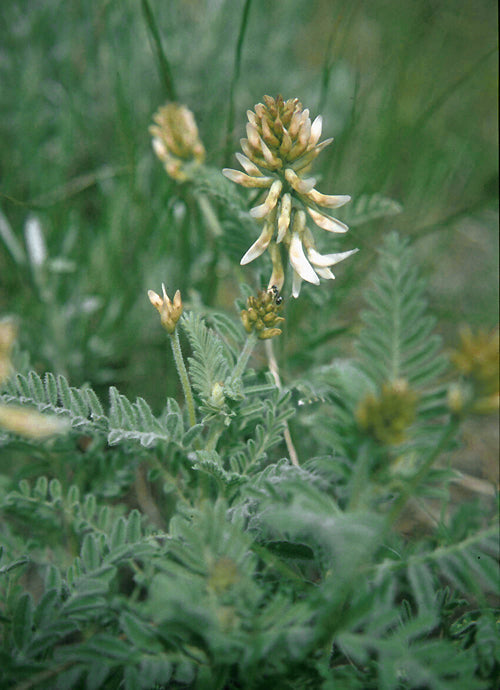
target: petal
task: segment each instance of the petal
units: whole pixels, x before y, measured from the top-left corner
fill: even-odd
[[[274,226],[272,222],[265,223],[265,225],[259,237],[254,244],[250,247],[242,258],[239,264],[244,265],[249,263],[259,256],[264,253],[270,242],[272,237]]]
[[[259,165],[263,167],[268,167],[266,162],[249,144],[248,140],[244,138],[240,139],[240,144],[243,151],[247,157]]]
[[[283,286],[285,277],[281,257],[280,248],[273,242],[271,242],[268,249],[271,257],[273,268],[271,277],[268,286],[268,291],[274,285],[280,292]]]
[[[281,180],[275,180],[271,186],[268,194],[263,204],[250,209],[250,215],[256,219],[263,218],[274,209],[276,205],[283,186]]]
[[[336,219],[329,216],[324,215],[310,208],[306,208],[309,214],[316,225],[321,228],[330,232],[339,233],[344,233],[348,231],[348,226],[342,223]]]
[[[260,149],[261,147],[263,157],[267,164],[273,168],[282,168],[282,161],[275,156],[268,147],[262,138],[259,138],[260,144]]]
[[[321,193],[314,189],[312,189],[304,194],[310,200],[320,206],[333,209],[338,208],[348,203],[352,198],[348,195],[326,195]]]
[[[328,145],[333,142],[333,138],[329,138],[308,151],[297,160],[295,160],[290,166],[297,172],[309,166],[319,153]]]
[[[253,111],[249,110],[248,109],[246,113],[249,121],[251,123],[257,126],[258,124],[258,120],[256,115]]]
[[[309,142],[310,146],[315,146],[319,140],[322,130],[322,116],[318,115],[313,122],[311,128],[311,132]]]
[[[224,168],[222,172],[225,177],[234,182],[248,188],[266,188],[271,186],[274,178],[261,176],[257,177],[249,176],[242,172],[228,168]]]
[[[324,279],[335,279],[334,275],[329,268],[319,268],[315,267],[315,269],[320,277]]]
[[[236,152],[235,156],[240,164],[242,166],[246,173],[252,176],[262,176],[262,173],[258,167],[248,158],[242,154]]]
[[[293,114],[288,129],[290,137],[293,139],[298,135],[299,128],[301,121],[301,117],[302,113],[300,110],[296,110]]]
[[[306,147],[309,145],[311,133],[311,121],[308,116],[301,124],[299,131],[298,139],[301,144]]]
[[[281,202],[280,214],[278,220],[278,232],[276,242],[279,243],[284,239],[288,230],[290,224],[291,202],[291,195],[287,193],[283,195]]]
[[[345,252],[322,255],[313,248],[308,248],[307,253],[309,259],[315,268],[323,268],[337,264],[358,251],[358,249],[349,250]]]
[[[152,146],[155,153],[160,160],[163,160],[167,154],[167,151],[163,141],[156,137],[152,138]]]
[[[314,284],[319,284],[319,279],[304,253],[301,240],[298,233],[294,232],[292,235],[289,251],[289,258],[292,266],[302,279]]]
[[[282,142],[280,146],[279,151],[282,156],[286,156],[292,147],[293,143],[288,131],[284,129],[282,137]]]
[[[152,290],[148,290],[148,296],[151,303],[157,310],[160,310],[162,306],[163,302],[162,298],[154,291]]]
[[[310,193],[316,183],[316,179],[311,177],[311,178],[302,179],[290,168],[285,169],[285,178],[295,191],[299,193],[305,194]]]
[[[298,298],[300,292],[302,280],[298,273],[294,270],[293,272],[292,287],[292,294],[294,298]]]
[[[251,123],[246,124],[246,131],[249,144],[254,148],[258,150],[260,146],[260,139],[256,125]]]

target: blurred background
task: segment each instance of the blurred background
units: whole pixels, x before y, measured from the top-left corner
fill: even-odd
[[[429,302],[447,348],[456,344],[459,324],[492,329],[498,321],[498,272],[497,3],[490,0],[292,0],[271,3],[266,0],[150,0],[42,1],[20,0],[1,4],[2,39],[0,45],[0,314],[19,318],[19,366],[67,374],[73,386],[88,382],[104,396],[110,384],[130,396],[143,395],[158,409],[177,384],[157,317],[146,297],[147,288],[181,289],[185,302],[237,313],[233,305],[242,281],[254,285],[267,281],[268,267],[239,267],[239,257],[255,238],[239,236],[234,224],[223,224],[220,236],[206,232],[207,218],[195,213],[193,190],[168,178],[152,151],[148,130],[154,111],[168,99],[164,68],[169,71],[176,98],[195,113],[210,167],[238,166],[229,152],[238,151],[246,120],[245,112],[266,94],[298,97],[314,116],[323,114],[325,136],[336,140],[318,159],[315,171],[321,192],[337,194],[380,194],[401,204],[401,213],[359,224],[338,244],[341,250],[359,247],[361,252],[338,269],[335,285],[305,286],[298,301],[286,297],[288,327],[279,355],[285,381],[311,363],[324,363],[349,349],[349,336],[359,328],[360,300],[384,234],[393,229],[410,238],[429,283]],[[238,43],[241,49],[240,70],[234,71]],[[158,58],[159,43],[168,64]]]

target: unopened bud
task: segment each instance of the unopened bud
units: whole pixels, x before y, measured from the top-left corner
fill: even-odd
[[[162,284],[163,297],[152,290],[148,290],[148,296],[152,305],[157,309],[160,314],[162,325],[169,334],[171,334],[175,331],[176,325],[182,313],[183,309],[180,291],[177,289],[172,302],[169,298],[166,292],[165,285]]]

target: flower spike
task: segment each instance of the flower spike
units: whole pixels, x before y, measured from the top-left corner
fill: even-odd
[[[309,110],[304,108],[297,98],[285,100],[280,95],[275,98],[265,95],[262,103],[256,104],[253,111],[247,110],[246,138],[240,140],[243,154],[237,152],[236,157],[244,172],[226,168],[222,172],[230,180],[244,187],[258,190],[257,205],[250,209],[250,215],[264,225],[261,234],[243,256],[240,263],[245,266],[269,249],[273,266],[273,276],[278,275],[282,285],[284,281],[279,245],[284,246],[288,251],[293,273],[292,295],[296,298],[299,294],[302,280],[318,285],[321,278],[334,279],[330,267],[358,250],[322,255],[316,251],[311,233],[306,224],[305,210],[315,225],[331,233],[345,233],[349,229],[345,224],[329,215],[325,209],[339,208],[350,201],[350,195],[325,195],[315,188],[316,178],[306,175],[317,155],[334,140],[328,138],[320,143],[323,121],[319,114],[311,123]],[[272,276],[269,285],[276,285],[276,281]]]

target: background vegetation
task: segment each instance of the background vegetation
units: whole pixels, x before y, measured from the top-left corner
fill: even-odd
[[[383,611],[382,597],[406,600],[423,616],[418,634],[433,628],[424,620],[429,608],[427,572],[414,570],[397,595],[360,590],[348,616],[343,597],[318,596],[346,635],[331,657],[316,658],[309,668],[298,652],[315,605],[306,597],[303,610],[282,608],[269,581],[278,577],[283,557],[284,599],[303,600],[287,567],[306,581],[322,580],[329,572],[331,552],[353,537],[343,522],[336,527],[340,542],[315,533],[312,507],[325,487],[319,478],[325,471],[343,508],[353,498],[350,466],[332,479],[321,463],[308,467],[311,495],[296,498],[309,529],[288,539],[301,547],[287,555],[255,550],[248,557],[249,536],[238,521],[248,519],[246,511],[268,510],[278,461],[288,453],[281,439],[286,418],[301,462],[322,455],[340,455],[355,464],[360,443],[356,430],[329,429],[333,412],[341,419],[339,399],[352,384],[323,374],[333,362],[355,357],[354,343],[368,342],[360,314],[376,275],[383,285],[383,264],[374,272],[382,246],[386,256],[397,257],[402,279],[411,266],[420,265],[430,312],[438,318],[433,330],[443,336],[444,349],[456,346],[459,324],[490,329],[498,322],[497,5],[490,0],[134,0],[59,3],[57,0],[1,4],[2,41],[0,46],[0,315],[16,315],[20,332],[13,363],[26,376],[30,370],[63,375],[72,387],[92,386],[105,409],[93,409],[93,424],[53,448],[5,438],[1,447],[1,500],[27,479],[20,496],[29,497],[41,475],[61,483],[40,485],[37,494],[48,504],[58,501],[59,489],[69,507],[80,503],[68,494],[70,484],[116,511],[108,524],[91,504],[66,523],[63,547],[57,521],[29,543],[33,518],[19,496],[3,536],[8,563],[29,555],[33,564],[16,581],[12,596],[28,591],[37,603],[43,590],[61,592],[59,577],[71,585],[82,573],[67,574],[76,554],[84,547],[88,573],[106,556],[117,580],[114,593],[146,596],[121,570],[130,555],[123,545],[141,543],[143,563],[154,558],[131,510],[139,509],[146,523],[164,527],[177,511],[183,512],[172,498],[161,517],[144,508],[156,504],[161,473],[131,443],[116,447],[90,441],[118,426],[107,413],[110,385],[132,400],[141,395],[155,414],[181,414],[176,408],[165,411],[166,395],[182,400],[170,352],[145,293],[165,282],[170,295],[179,287],[185,304],[205,317],[211,327],[235,321],[242,284],[266,285],[270,266],[264,258],[250,267],[238,266],[253,237],[254,228],[243,220],[248,198],[233,191],[243,210],[238,215],[214,173],[224,165],[234,166],[247,110],[267,94],[299,98],[312,115],[323,114],[325,136],[336,137],[314,167],[321,191],[352,195],[343,217],[353,227],[338,250],[359,247],[359,254],[340,265],[335,284],[304,285],[300,298],[294,301],[285,291],[286,324],[275,350],[285,391],[292,397],[280,403],[271,383],[263,384],[266,358],[257,348],[252,364],[257,377],[245,386],[268,386],[269,444],[256,466],[270,468],[260,487],[238,493],[236,476],[205,479],[222,500],[210,509],[196,504],[198,525],[207,525],[206,540],[234,539],[234,552],[225,554],[241,567],[247,557],[248,579],[240,583],[247,611],[261,601],[254,590],[264,561],[275,575],[266,574],[265,591],[275,610],[295,621],[285,640],[258,639],[281,652],[271,673],[292,684],[286,669],[297,664],[298,687],[410,687],[411,672],[400,678],[394,660],[412,637],[411,616],[389,608],[387,626],[366,622],[362,608]],[[155,110],[173,96],[194,112],[207,151],[207,165],[212,172],[195,184],[180,185],[167,176],[152,151],[148,128]],[[488,618],[470,614],[471,607],[494,607],[466,578],[460,585],[449,566],[438,577],[452,588],[439,590],[440,616],[438,630],[464,649],[491,644],[496,637],[494,613]],[[495,419],[466,422],[452,463],[474,477],[497,483],[498,433]],[[458,517],[440,521],[435,549],[479,533],[493,513],[489,498],[466,485],[463,496],[453,493]],[[271,681],[258,675],[258,652],[236,674],[240,651],[229,650],[208,623],[212,687],[245,687]],[[160,584],[164,576],[178,578],[179,592],[197,588],[183,572],[144,566],[144,586],[152,588],[151,600],[169,612],[169,625],[180,625],[174,601],[165,599]],[[181,651],[199,644],[191,630],[171,659],[177,683],[192,684],[192,663]],[[116,639],[125,631],[139,646],[147,612],[127,609],[129,617],[110,624]],[[275,515],[280,537],[254,525],[261,543],[283,541],[289,514],[283,506]],[[371,539],[388,539],[383,527],[372,533],[359,515],[353,533],[368,554]],[[465,677],[486,688],[497,669],[471,661]],[[176,471],[184,474],[188,494],[200,490],[179,459],[194,437],[176,447]],[[102,687],[107,674],[67,676],[65,683]],[[455,677],[417,675],[419,687],[449,687]],[[18,682],[47,669],[35,650]],[[138,686],[134,670],[124,676],[129,687],[150,687],[168,676],[160,670],[145,676],[152,685]],[[289,508],[301,481],[287,477],[280,496]],[[323,619],[315,642],[331,650],[334,635]],[[360,554],[354,552],[338,573],[360,575]],[[224,457],[238,457],[237,435],[223,437]],[[425,528],[414,514],[407,517],[404,534],[419,535]],[[7,604],[17,609],[17,620],[30,622],[26,597]],[[55,410],[61,401],[33,397],[33,387],[23,395]],[[201,573],[179,546],[175,561]],[[201,357],[207,350],[196,348],[194,331],[181,342]],[[73,644],[79,626],[90,636],[87,618],[65,633]],[[34,246],[33,223],[40,225],[45,249]],[[251,411],[243,428],[250,434],[260,420]],[[451,667],[456,648],[436,651]],[[129,651],[109,648],[123,667]],[[339,661],[335,678],[328,676],[328,660]],[[203,616],[203,596],[188,616]],[[94,544],[90,536],[100,532],[112,541]],[[14,634],[17,650],[27,643],[21,631]],[[224,465],[227,472],[247,474],[247,468]],[[155,496],[136,494],[149,483]],[[451,375],[434,372],[442,387]],[[232,330],[234,354],[242,337]],[[179,521],[170,529],[180,535],[186,527]],[[411,555],[424,543],[410,540]],[[367,502],[377,520],[376,498]],[[216,491],[210,482],[218,480],[227,488]],[[389,643],[365,641],[392,635]],[[235,524],[221,517],[233,509]],[[316,507],[325,521],[329,506]],[[71,658],[59,659],[61,674]],[[92,622],[98,632],[107,628],[103,622]]]

